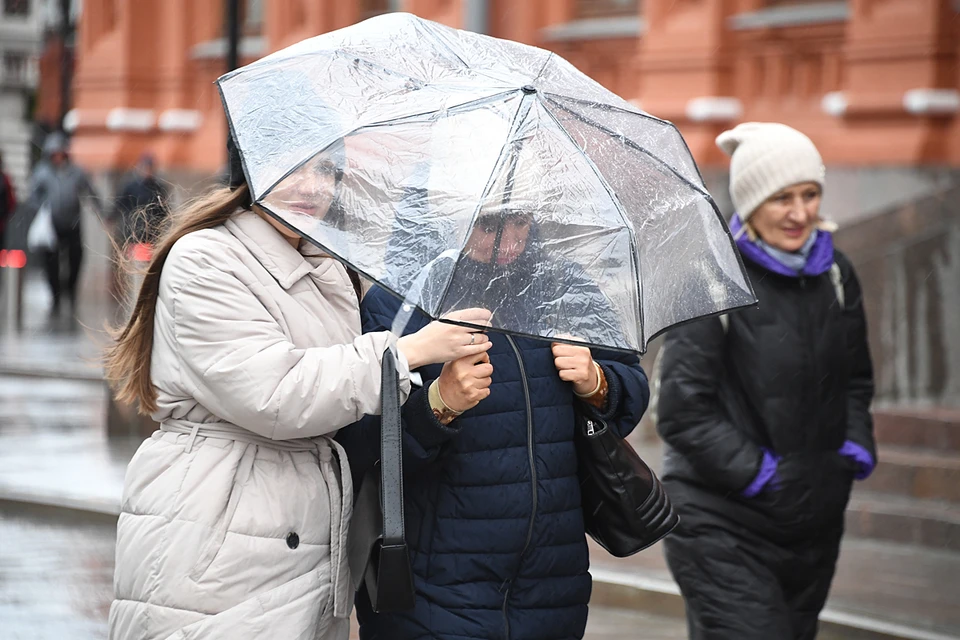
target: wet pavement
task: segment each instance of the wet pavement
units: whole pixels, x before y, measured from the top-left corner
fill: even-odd
[[[960,554],[932,550],[910,545],[858,539],[847,537],[844,541],[827,605],[834,619],[850,616],[861,616],[884,623],[939,634],[949,638],[960,638]],[[644,582],[668,592],[677,590],[663,557],[662,545],[658,544],[633,557],[622,559],[614,558],[591,542],[591,570],[595,576],[631,583],[630,577],[642,577]]]
[[[16,508],[5,505],[0,511],[0,634],[7,640],[91,640],[107,638],[107,618],[112,597],[112,582],[114,559],[115,523],[105,519],[92,519],[88,516],[68,517],[63,514]]]
[[[103,428],[106,405],[106,391],[102,383],[70,380],[42,379],[0,375],[0,494],[25,500],[95,509],[110,513],[118,513],[120,492],[126,467],[140,442],[140,438],[107,438]]]
[[[0,503],[0,624],[3,640],[101,640],[107,636],[107,622],[112,595],[112,579],[114,563],[115,521],[110,517],[71,514],[58,510],[15,506],[8,503]],[[592,607],[585,640],[612,640],[639,636],[649,640],[679,640],[686,637],[685,624],[680,619],[604,607]],[[357,638],[355,621],[352,637]]]
[[[26,599],[53,595],[62,602],[49,604],[50,637],[97,637],[96,622],[110,596],[109,579],[115,521],[103,516],[93,524],[82,519],[60,522],[43,512],[44,517],[12,515],[10,497],[65,506],[83,506],[112,515],[118,511],[124,468],[141,440],[137,438],[105,438],[102,427],[106,396],[101,383],[72,380],[30,379],[0,375],[0,496],[7,496],[8,502],[0,501],[0,614],[5,621],[9,610],[42,611],[47,605],[41,602],[29,604]],[[960,554],[937,552],[904,545],[848,539],[845,543],[829,605],[833,610],[863,615],[960,636]],[[684,638],[683,623],[677,618],[648,616],[642,612],[616,610],[591,617],[592,639],[632,637],[626,629],[644,629],[642,637]],[[658,547],[624,560],[611,558],[596,548],[592,554],[593,569],[672,584]],[[58,567],[65,569],[67,578],[55,590],[42,588],[48,572]],[[72,611],[76,632],[66,636],[56,634],[68,609]],[[19,614],[17,620],[41,620],[35,616]],[[648,447],[647,456],[654,456],[656,449]]]
[[[50,315],[51,298],[40,271],[26,269],[24,275],[22,330],[18,332],[7,326],[0,326],[0,370],[81,378],[96,379],[103,378],[99,361],[103,346],[108,343],[107,324],[113,322],[118,313],[118,307],[105,283],[106,274],[96,273],[83,278],[84,285],[75,314],[71,314],[68,306],[64,305],[59,315]]]
[[[47,317],[45,292],[34,279],[28,292],[28,329],[19,335],[0,329],[0,622],[0,638],[103,638],[110,603],[115,520],[126,466],[141,438],[106,438],[104,427],[107,395],[95,362],[105,334],[89,327],[102,327],[111,313],[94,303],[81,307],[81,325],[62,318],[51,323]],[[869,616],[960,638],[960,555],[905,545],[848,539],[844,545],[829,606],[834,612]],[[673,639],[687,636],[680,617],[652,615],[641,611],[593,607],[587,638],[595,640],[634,637]],[[591,557],[598,572],[651,581],[675,589],[657,547],[627,560],[613,559],[596,549]],[[659,447],[637,441],[640,452],[658,468]],[[24,505],[38,503],[96,511],[106,515]]]

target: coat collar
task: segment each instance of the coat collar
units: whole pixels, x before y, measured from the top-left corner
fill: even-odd
[[[242,211],[225,222],[226,229],[237,238],[277,281],[284,289],[288,289],[295,283],[315,269],[316,265],[310,264],[298,250],[292,247],[280,233],[253,211]]]

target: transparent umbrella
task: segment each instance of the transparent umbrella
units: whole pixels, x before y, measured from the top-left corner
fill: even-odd
[[[491,310],[494,330],[642,353],[652,337],[674,324],[756,303],[729,232],[675,126],[646,114],[585,76],[558,55],[533,47],[451,28],[406,14],[392,13],[298,43],[220,78],[218,85],[254,202],[286,225],[435,319],[475,306]]]

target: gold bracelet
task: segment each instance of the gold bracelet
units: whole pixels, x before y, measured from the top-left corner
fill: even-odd
[[[577,397],[582,399],[589,398],[597,394],[600,390],[602,386],[604,376],[601,369],[599,365],[596,361],[593,361],[597,373],[598,381],[596,388],[591,392],[586,394],[581,394],[574,391],[574,392]]]

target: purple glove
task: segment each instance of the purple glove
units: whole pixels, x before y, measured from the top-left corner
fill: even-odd
[[[742,496],[748,498],[752,498],[759,494],[771,481],[775,481],[777,468],[780,458],[771,451],[763,448],[763,456],[759,470],[753,482],[742,491]]]
[[[876,465],[876,463],[869,451],[860,445],[848,440],[847,440],[837,452],[842,456],[850,459],[857,464],[858,470],[855,475],[856,480],[863,480],[870,476]]]

